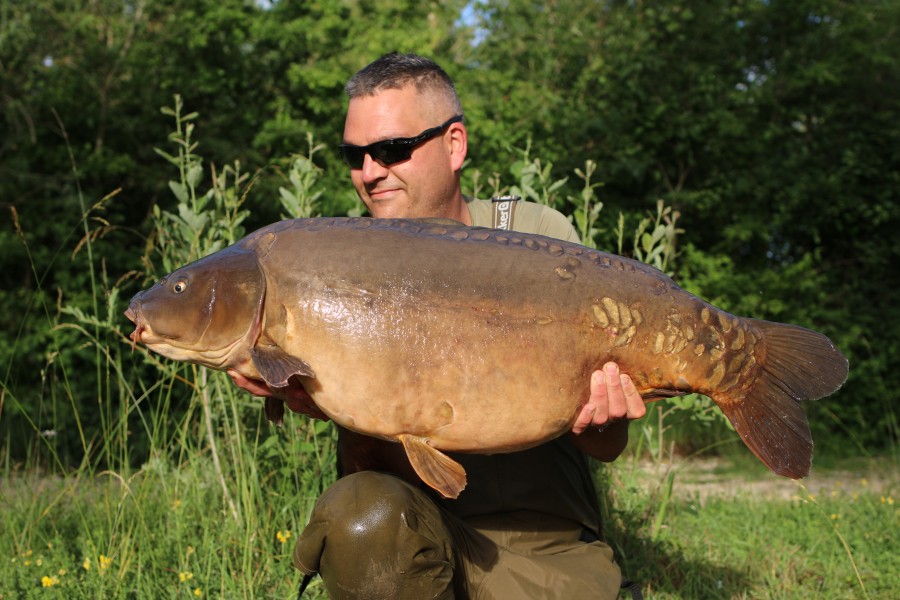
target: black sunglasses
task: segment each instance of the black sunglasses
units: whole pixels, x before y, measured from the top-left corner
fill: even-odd
[[[441,125],[433,128],[427,129],[415,137],[387,139],[364,146],[345,144],[339,145],[339,151],[342,158],[351,169],[360,169],[363,165],[366,153],[380,163],[387,166],[410,159],[413,150],[419,145],[439,135],[453,123],[462,122],[464,115],[456,115]]]

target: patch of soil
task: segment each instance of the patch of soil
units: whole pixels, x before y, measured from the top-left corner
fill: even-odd
[[[813,469],[807,478],[796,481],[773,474],[764,469],[747,474],[735,469],[730,463],[721,459],[711,458],[685,460],[676,458],[671,465],[642,461],[634,472],[641,486],[651,491],[661,485],[670,469],[675,472],[673,496],[683,499],[696,498],[702,501],[710,496],[720,497],[745,496],[749,494],[759,498],[791,500],[796,497],[834,495],[842,494],[851,497],[855,494],[868,493],[897,496],[900,491],[900,472],[887,462],[873,460],[847,467]]]

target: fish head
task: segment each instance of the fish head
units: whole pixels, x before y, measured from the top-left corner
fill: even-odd
[[[134,343],[143,343],[154,352],[172,359],[200,364],[217,369],[227,369],[245,360],[260,331],[262,309],[266,288],[265,276],[254,251],[238,246],[232,246],[179,269],[165,276],[149,289],[136,293],[124,315],[136,325],[130,337]]]

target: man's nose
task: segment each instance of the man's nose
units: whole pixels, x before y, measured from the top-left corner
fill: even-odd
[[[389,170],[389,169],[374,159],[367,153],[364,156],[363,165],[361,169],[363,182],[368,183],[382,178],[386,176]]]

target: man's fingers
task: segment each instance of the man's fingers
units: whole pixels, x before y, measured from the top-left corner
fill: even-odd
[[[326,421],[330,419],[318,406],[302,386],[297,385],[293,385],[286,389],[285,402],[287,406],[291,411],[304,414],[314,418]]]
[[[576,434],[576,435],[582,433],[586,428],[592,424],[596,409],[596,405],[589,403],[583,406],[572,428],[572,432]]]
[[[625,394],[623,390],[623,380],[626,376],[621,376],[617,364],[611,362],[604,365],[603,369],[605,376],[608,401],[608,419],[612,420],[624,417],[628,414],[628,407]]]
[[[238,387],[256,396],[265,397],[273,397],[275,395],[264,382],[247,378],[233,370],[228,370],[227,373],[235,384]]]
[[[325,421],[329,421],[330,419],[311,399],[308,401],[300,399],[296,397],[290,397],[285,400],[286,407],[293,412],[303,414],[313,418]]]
[[[624,395],[627,409],[626,414],[627,418],[632,419],[637,419],[646,415],[646,405],[643,399],[637,390],[631,378],[627,375],[621,375],[622,388]]]
[[[609,418],[609,389],[607,383],[607,377],[603,371],[597,371],[592,374],[591,383],[591,397],[589,403],[595,406],[591,422],[595,425],[599,425],[607,422]]]

